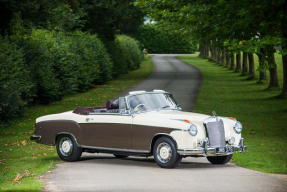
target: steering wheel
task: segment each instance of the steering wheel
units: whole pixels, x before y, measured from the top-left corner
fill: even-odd
[[[136,109],[140,106],[145,106],[146,109],[148,107],[144,104],[138,104],[133,110],[133,112],[139,112],[143,110],[143,109],[139,111],[135,111],[135,109]]]

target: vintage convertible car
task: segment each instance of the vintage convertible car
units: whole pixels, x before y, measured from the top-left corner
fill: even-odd
[[[212,116],[189,112],[183,112],[179,105],[171,94],[162,90],[155,90],[152,92],[140,91],[130,92],[128,96],[122,97],[115,101],[108,100],[105,107],[96,107],[90,108],[78,107],[73,111],[43,116],[36,119],[35,134],[30,139],[42,144],[56,145],[57,151],[60,158],[65,161],[74,161],[78,160],[83,152],[98,153],[110,153],[119,158],[130,156],[154,156],[155,161],[160,167],[167,168],[173,168],[180,164],[182,157],[207,157],[208,161],[214,164],[224,164],[229,162],[234,152],[239,152],[244,153],[246,148],[241,137],[242,127],[241,123],[231,117],[217,117],[214,111]]]

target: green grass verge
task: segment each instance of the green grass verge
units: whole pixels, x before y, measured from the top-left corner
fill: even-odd
[[[152,62],[149,54],[142,63],[140,69],[128,73],[103,85],[98,85],[84,93],[78,93],[66,96],[60,101],[55,102],[48,105],[37,106],[26,110],[24,117],[9,125],[0,129],[0,191],[42,191],[43,182],[37,178],[54,168],[55,164],[61,162],[57,154],[55,147],[38,144],[29,140],[30,136],[34,134],[34,126],[36,118],[44,115],[58,113],[66,111],[73,110],[78,106],[97,106],[109,99],[110,99],[129,87],[147,77],[153,70]]]
[[[269,84],[256,84],[257,80],[246,80],[247,76],[241,76],[241,73],[237,73],[222,66],[196,56],[180,56],[178,58],[185,62],[195,66],[200,70],[203,77],[203,80],[199,95],[197,99],[195,112],[208,114],[212,115],[212,111],[216,111],[219,116],[233,117],[240,121],[243,125],[242,137],[245,138],[245,143],[248,147],[247,153],[243,154],[237,153],[233,155],[232,161],[240,166],[259,171],[269,173],[280,173],[287,174],[287,111],[286,99],[276,97],[281,93],[281,90],[266,90]],[[278,55],[276,55],[280,85],[282,86],[282,61]]]

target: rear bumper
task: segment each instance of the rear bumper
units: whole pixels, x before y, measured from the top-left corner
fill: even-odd
[[[41,136],[39,135],[34,135],[30,137],[30,140],[35,141],[36,141],[36,142],[41,140]]]
[[[216,148],[214,147],[207,147],[206,143],[204,143],[201,148],[183,149],[178,149],[177,151],[180,155],[184,155],[189,156],[187,155],[204,156],[220,156],[233,154],[233,152],[228,153],[224,153],[216,154]],[[239,145],[235,146],[234,147],[234,152],[238,152],[245,153],[245,151],[247,148],[247,146],[243,144],[243,142],[244,138],[241,138],[240,141]]]

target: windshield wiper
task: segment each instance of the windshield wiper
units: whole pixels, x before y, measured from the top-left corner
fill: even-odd
[[[171,106],[166,105],[166,106],[161,107],[157,109],[157,111],[161,109],[167,108]]]

